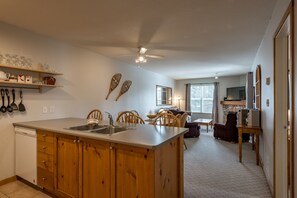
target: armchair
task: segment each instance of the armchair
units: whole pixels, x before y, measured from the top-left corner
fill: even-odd
[[[238,142],[238,130],[236,126],[237,124],[237,113],[229,112],[227,116],[227,121],[225,125],[215,123],[214,126],[214,136],[217,140],[219,138],[223,140],[235,142]],[[249,134],[243,134],[243,141],[248,141],[249,139]]]

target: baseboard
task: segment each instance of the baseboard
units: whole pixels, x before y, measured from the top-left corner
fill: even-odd
[[[269,181],[265,171],[264,170],[264,166],[262,158],[260,154],[259,153],[260,164],[259,164],[262,169],[263,172],[269,187],[270,191],[273,197],[273,186],[271,182]]]
[[[0,186],[3,185],[5,185],[6,184],[17,180],[16,176],[14,176],[9,178],[8,178],[0,181]]]

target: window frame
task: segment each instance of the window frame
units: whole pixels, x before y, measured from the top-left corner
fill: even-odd
[[[209,87],[212,86],[214,92],[214,84],[192,84],[191,87],[190,101],[191,107],[191,112],[195,113],[210,114],[213,112],[206,112],[202,110],[204,110],[203,107],[203,101],[207,101],[211,100],[212,104],[212,108],[213,106],[213,93],[211,98],[204,97],[204,89],[205,87]],[[200,104],[200,112],[199,110],[197,111],[198,110],[193,111],[193,107],[192,106],[193,102],[192,102],[193,100],[192,95],[193,97],[192,91],[192,87],[195,87],[193,86],[201,87],[201,97],[194,98],[194,100],[198,100]],[[196,107],[195,109],[197,109]]]

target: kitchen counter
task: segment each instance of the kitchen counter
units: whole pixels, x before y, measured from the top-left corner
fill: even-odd
[[[108,134],[100,134],[98,133],[86,132],[66,129],[74,126],[85,125],[87,120],[79,118],[63,118],[61,119],[56,119],[35,121],[23,122],[14,123],[14,126],[18,126],[31,128],[39,130],[44,130],[52,132],[57,132],[63,134],[76,136],[99,140],[107,141],[113,143],[117,143],[145,148],[153,149],[172,139],[185,133],[189,130],[185,128],[159,126],[135,124],[115,123],[128,128],[128,130],[110,135]],[[107,124],[106,122],[102,122],[98,124]]]
[[[37,130],[37,152],[37,185],[41,187],[50,193],[58,197],[88,198],[101,196],[113,198],[132,197],[139,197],[160,198],[164,197],[179,198],[183,198],[184,194],[184,180],[183,165],[184,145],[183,134],[189,130],[184,128],[135,124],[115,123],[115,124],[128,129],[111,135],[86,132],[66,129],[70,127],[85,125],[88,120],[79,118],[63,118],[57,119],[14,123],[14,126],[32,128]],[[107,125],[106,121],[98,124]]]

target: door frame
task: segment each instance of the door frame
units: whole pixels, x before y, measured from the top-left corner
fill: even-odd
[[[290,152],[290,156],[288,156],[290,159],[290,164],[291,168],[290,175],[290,198],[294,198],[294,127],[294,119],[295,109],[294,98],[295,94],[294,89],[294,79],[295,81],[294,74],[295,74],[294,69],[294,62],[295,64],[294,57],[294,4],[294,0],[292,0],[289,5],[276,30],[273,39],[273,53],[274,59],[273,57],[274,63],[274,82],[276,78],[276,39],[285,22],[290,15],[290,30],[291,38],[290,42],[291,50],[290,52],[292,56],[291,62],[292,66],[291,72],[292,94],[291,92],[292,98],[292,102],[291,100],[292,108],[291,106],[292,111],[291,118],[292,122],[290,123],[291,131]],[[275,114],[276,116],[275,109],[276,103],[274,100],[274,111],[273,138],[273,194],[275,197],[276,191],[276,158],[276,149],[275,145],[276,139],[276,124]],[[276,87],[274,83],[274,97],[275,99],[276,91]]]

